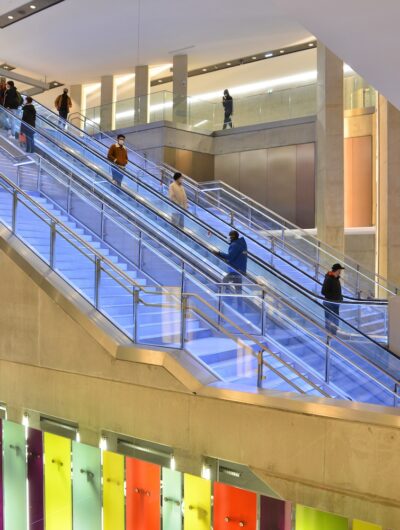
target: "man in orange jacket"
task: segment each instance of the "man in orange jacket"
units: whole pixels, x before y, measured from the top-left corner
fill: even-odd
[[[107,159],[116,165],[112,167],[112,175],[113,183],[121,188],[123,178],[123,174],[116,168],[124,169],[128,162],[128,157],[127,150],[124,144],[125,142],[125,137],[122,133],[117,136],[117,143],[112,145],[109,149]]]

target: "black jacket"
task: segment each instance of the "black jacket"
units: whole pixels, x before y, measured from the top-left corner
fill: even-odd
[[[4,107],[8,109],[18,109],[19,105],[19,100],[16,88],[15,87],[11,87],[11,88],[5,91],[4,102]]]
[[[23,106],[22,122],[24,122],[31,126],[31,127],[35,127],[36,123],[36,110],[33,104],[27,104]]]
[[[340,280],[340,278],[336,278],[331,271],[326,274],[323,285],[321,291],[322,294],[327,300],[339,302],[343,300],[342,294],[342,290]]]
[[[232,115],[233,113],[233,98],[230,96],[225,96],[224,95],[222,105],[223,103],[224,110],[227,115]]]

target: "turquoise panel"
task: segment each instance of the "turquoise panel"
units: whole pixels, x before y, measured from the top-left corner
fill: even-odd
[[[75,442],[73,442],[72,450],[73,466],[73,530],[101,530],[102,526],[101,517],[101,509],[102,505],[101,496],[101,453],[100,449]]]
[[[182,474],[179,472],[171,470],[167,468],[162,468],[163,492],[162,518],[163,522],[163,530],[182,530]]]
[[[7,421],[4,421],[3,434],[3,452],[4,459],[3,463],[4,491],[4,530],[19,530],[27,528],[27,506],[26,479],[27,475],[26,450],[25,430],[24,426]]]

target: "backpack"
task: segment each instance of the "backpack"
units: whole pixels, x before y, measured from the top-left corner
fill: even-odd
[[[22,105],[24,101],[22,96],[19,91],[16,91],[16,99],[18,103],[18,106],[22,106]]]

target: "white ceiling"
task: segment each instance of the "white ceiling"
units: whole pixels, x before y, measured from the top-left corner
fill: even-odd
[[[281,10],[273,4],[272,0],[249,0],[245,2],[221,0],[120,0],[113,2],[107,0],[67,0],[57,5],[0,31],[0,59],[26,71],[34,72],[51,80],[58,80],[67,84],[97,81],[101,75],[131,72],[136,64],[159,64],[171,62],[172,55],[169,51],[195,46],[187,50],[190,68],[251,54],[256,52],[293,44],[310,38],[310,34],[294,19],[282,14]],[[21,0],[1,0],[3,11],[3,1],[12,6]],[[139,5],[140,1],[140,30],[138,35]]]
[[[400,109],[400,72],[398,55],[400,47],[400,0],[329,0],[275,0],[280,9],[285,9],[288,15],[297,20],[340,57],[371,84],[382,93],[395,105]]]

